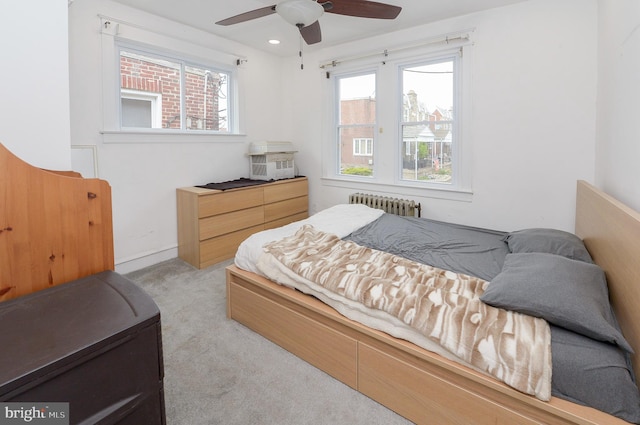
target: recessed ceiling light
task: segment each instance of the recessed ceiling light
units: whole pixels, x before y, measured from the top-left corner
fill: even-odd
[[[273,45],[277,45],[280,44],[280,40],[275,39],[272,39],[268,40],[269,43]]]

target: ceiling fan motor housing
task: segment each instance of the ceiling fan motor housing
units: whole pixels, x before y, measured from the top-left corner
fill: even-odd
[[[318,19],[324,12],[323,6],[312,0],[287,0],[276,5],[276,12],[292,25],[300,27],[301,26],[307,26],[317,21]]]

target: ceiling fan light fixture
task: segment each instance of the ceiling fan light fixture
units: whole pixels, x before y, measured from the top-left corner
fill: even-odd
[[[286,21],[295,26],[307,26],[317,21],[324,12],[324,8],[314,0],[286,0],[276,5],[276,12]]]

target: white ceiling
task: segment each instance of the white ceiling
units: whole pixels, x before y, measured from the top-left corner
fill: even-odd
[[[113,0],[119,3],[218,35],[258,49],[282,56],[296,55],[300,47],[300,36],[297,28],[289,24],[276,14],[229,26],[219,26],[214,22],[251,10],[273,5],[282,0],[182,0],[178,2],[174,0]],[[326,13],[319,19],[322,32],[322,42],[310,46],[304,45],[305,52],[367,37],[466,14],[525,1],[518,0],[379,0],[378,1],[402,7],[402,13],[394,20],[386,20],[359,18]],[[281,44],[276,46],[270,45],[267,41],[273,38],[281,40]],[[335,3],[349,0],[333,0]]]

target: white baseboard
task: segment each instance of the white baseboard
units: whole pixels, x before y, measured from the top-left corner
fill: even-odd
[[[178,254],[177,246],[157,252],[151,253],[128,259],[116,260],[115,271],[121,274],[124,274],[139,270],[159,263],[170,259],[177,258]]]

